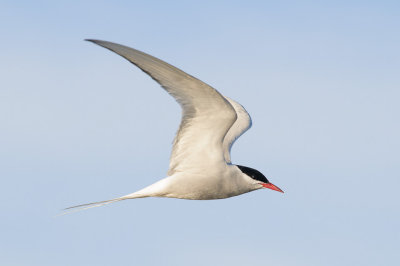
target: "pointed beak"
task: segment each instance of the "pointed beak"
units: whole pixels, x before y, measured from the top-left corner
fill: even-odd
[[[271,189],[277,191],[284,193],[284,191],[283,191],[278,187],[274,185],[271,183],[263,183],[262,185],[263,187]]]

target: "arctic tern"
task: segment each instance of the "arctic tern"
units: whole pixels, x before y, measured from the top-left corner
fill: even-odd
[[[81,210],[104,205],[122,200],[149,197],[164,197],[195,200],[207,200],[228,198],[263,188],[267,188],[281,192],[284,192],[272,183],[260,172],[251,168],[231,163],[230,151],[233,144],[239,137],[251,127],[252,121],[246,110],[237,102],[221,94],[216,90],[202,81],[163,61],[145,53],[129,47],[106,41],[89,39],[87,40],[112,51],[126,59],[139,68],[162,86],[180,105],[182,109],[182,120],[175,138],[173,145],[167,177],[136,192],[120,197],[109,200],[79,205],[67,208]]]

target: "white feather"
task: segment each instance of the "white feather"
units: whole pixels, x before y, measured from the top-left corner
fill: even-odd
[[[223,141],[226,134],[237,119],[237,114],[231,104],[216,90],[210,86],[194,77],[171,65],[152,56],[132,48],[109,42],[97,40],[89,40],[118,54],[128,60],[150,76],[162,86],[182,107],[182,118],[180,126],[175,138],[172,150],[168,175],[170,176],[177,172],[188,171],[195,172],[204,171],[204,166],[209,166],[217,162],[219,163],[224,160]]]
[[[225,97],[233,107],[235,110],[237,115],[237,119],[231,127],[224,138],[223,145],[224,156],[227,163],[231,163],[231,148],[235,141],[243,134],[252,126],[252,121],[250,116],[247,112],[244,107],[235,101],[227,97]]]

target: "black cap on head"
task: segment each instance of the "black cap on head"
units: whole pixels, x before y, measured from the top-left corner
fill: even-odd
[[[236,165],[243,173],[256,180],[260,181],[264,183],[269,183],[268,179],[260,172],[259,171],[252,168],[247,167],[239,165]]]

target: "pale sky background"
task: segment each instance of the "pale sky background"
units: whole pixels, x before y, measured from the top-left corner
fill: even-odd
[[[192,265],[252,265],[293,266],[400,265],[400,140],[400,5],[398,1],[207,1],[83,1],[6,1],[0,1],[0,147],[1,207],[0,265],[21,266]],[[85,38],[96,38],[124,44],[154,55],[199,78],[245,106],[253,120],[253,127],[237,141],[232,151],[233,162],[258,169],[287,193],[262,190],[225,200],[209,201],[191,201],[171,199],[138,199],[55,218],[67,206],[107,199],[133,192],[166,176],[172,140],[180,121],[180,108],[162,88],[145,74],[123,59],[107,50],[84,41]]]

